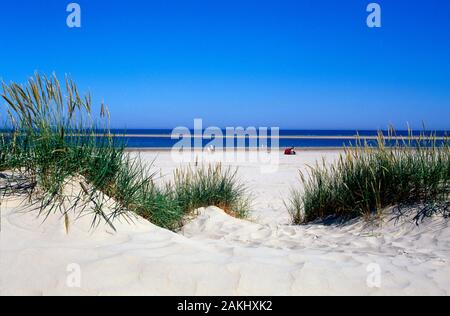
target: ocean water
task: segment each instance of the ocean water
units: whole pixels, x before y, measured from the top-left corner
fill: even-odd
[[[367,142],[371,145],[376,146],[376,140],[372,139],[378,135],[376,130],[280,130],[278,142],[280,148],[294,147],[298,149],[305,148],[338,148],[356,146],[358,141],[355,136],[360,134],[361,138],[368,137]],[[112,129],[111,132],[115,137],[115,141],[118,146],[124,146],[128,148],[171,148],[178,143],[181,139],[171,139],[172,129]],[[272,147],[272,143],[270,138],[235,138],[218,138],[223,147],[230,142],[232,147],[239,148]],[[422,134],[440,137],[434,144],[438,146],[442,146],[446,142],[442,138],[448,135],[446,131],[424,131],[422,132],[414,132],[413,135],[418,136]],[[211,139],[202,139],[200,143],[198,139],[190,138],[191,147],[207,146],[211,141]],[[396,131],[396,136],[409,136],[409,131]],[[432,141],[422,141],[421,146],[433,146]],[[104,131],[98,129],[97,133],[101,135]],[[8,130],[0,130],[1,133],[8,133]],[[391,141],[386,145],[395,144],[395,141]],[[388,131],[383,131],[383,135],[388,135]],[[194,135],[194,131],[191,131],[191,135]],[[267,135],[270,136],[270,130]],[[225,131],[221,132],[226,135]]]
[[[363,130],[359,131],[353,130],[279,130],[279,148],[291,147],[300,148],[340,148],[346,146],[356,146],[357,139],[349,139],[349,137],[353,137],[358,134],[362,137],[373,137],[377,136],[377,130]],[[120,129],[113,129],[111,132],[117,136],[117,141],[124,144],[127,148],[171,148],[181,140],[179,139],[171,139],[170,137],[172,130],[168,129],[132,129],[128,130]],[[250,139],[247,137],[244,139],[220,139],[221,143],[225,146],[226,141],[232,141],[235,147],[243,147],[247,148],[256,147],[271,147],[271,139]],[[435,131],[431,132],[423,132],[428,135],[432,133],[438,137],[443,137],[448,134],[444,131]],[[407,136],[409,131],[397,131],[396,136]],[[199,147],[199,142],[191,138],[191,147]],[[210,139],[203,139],[200,146],[205,146],[212,141]],[[372,145],[376,145],[376,140],[369,139],[368,143]],[[442,145],[444,141],[439,139],[436,145]],[[421,134],[421,131],[412,133],[417,136]],[[423,142],[424,147],[431,144],[428,142]],[[388,135],[388,131],[384,131],[384,135]],[[308,137],[306,138],[291,138],[293,137]],[[193,130],[190,134],[194,135]],[[224,136],[226,131],[223,131]]]
[[[279,132],[280,136],[345,136],[354,136],[358,134],[362,136],[376,136],[378,132],[377,130],[303,130],[285,129],[281,129]],[[121,134],[136,135],[171,135],[172,131],[171,129],[111,129],[111,133],[119,135]],[[448,131],[413,131],[412,134],[417,136],[423,133],[428,135],[432,133],[436,135],[442,137],[448,135]],[[396,135],[401,136],[408,136],[409,132],[406,130],[400,130],[395,132]],[[388,135],[388,131],[384,130],[382,134]],[[194,130],[190,130],[191,134],[194,134]],[[225,134],[226,130],[222,130],[223,134]]]

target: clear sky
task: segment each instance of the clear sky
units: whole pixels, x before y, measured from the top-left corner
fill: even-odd
[[[98,102],[104,99],[112,112],[112,127],[141,128],[171,128],[178,125],[191,126],[194,118],[203,118],[206,125],[229,126],[278,126],[282,128],[321,129],[367,129],[382,128],[391,123],[402,129],[408,121],[413,127],[420,127],[423,121],[430,129],[450,129],[450,0],[411,1],[407,0],[274,0],[270,1],[258,0],[144,0],[77,0],[81,7],[81,29],[67,28],[66,21],[68,0],[23,0],[19,1],[2,1],[0,8],[0,79],[23,82],[36,70],[49,73],[55,71],[60,77],[69,72],[82,89],[89,89]],[[374,30],[366,26],[366,5],[371,2],[380,3],[382,10],[382,27]]]

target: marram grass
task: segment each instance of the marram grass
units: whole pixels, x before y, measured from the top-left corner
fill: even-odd
[[[250,203],[246,187],[237,180],[237,171],[229,168],[224,170],[220,164],[214,166],[200,167],[194,169],[187,168],[176,170],[173,191],[176,199],[184,209],[185,213],[190,212],[198,208],[214,205],[219,207],[232,216],[240,218],[246,218]]]
[[[67,220],[69,212],[94,213],[93,227],[104,220],[114,229],[113,220],[119,216],[124,216],[132,221],[132,215],[138,214],[159,226],[175,230],[182,225],[184,217],[196,207],[215,205],[222,207],[232,214],[243,215],[247,204],[243,187],[239,185],[234,173],[228,170],[224,171],[218,166],[207,169],[187,170],[177,170],[174,183],[161,188],[154,184],[154,175],[151,171],[151,167],[142,163],[138,157],[131,157],[124,149],[124,144],[118,143],[109,131],[109,112],[102,103],[100,110],[100,119],[96,122],[92,116],[92,100],[89,94],[82,96],[74,82],[68,77],[62,86],[55,75],[48,77],[37,74],[24,85],[2,83],[4,105],[7,115],[0,138],[0,170],[2,177],[0,193],[5,194],[25,193],[37,212],[45,218],[55,212],[61,213]],[[78,193],[68,192],[67,186],[75,184],[79,186]]]
[[[420,209],[418,216],[423,215],[425,210],[430,214],[434,212],[444,212],[448,215],[450,203],[450,154],[449,139],[445,138],[443,142],[438,143],[432,135],[423,135],[413,138],[412,133],[401,142],[397,138],[393,141],[392,131],[385,137],[380,131],[376,147],[359,141],[357,146],[352,148],[346,148],[344,152],[334,164],[328,165],[324,162],[317,164],[309,169],[308,173],[301,173],[302,189],[293,189],[289,200],[285,202],[295,224],[305,223],[331,216],[345,219],[357,216],[364,216],[381,215],[384,209],[391,206],[399,208],[406,206],[414,206]]]

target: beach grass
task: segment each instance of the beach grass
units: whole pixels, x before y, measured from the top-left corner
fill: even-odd
[[[243,218],[247,216],[250,205],[250,201],[247,189],[237,178],[237,169],[228,168],[223,169],[221,164],[204,166],[193,169],[190,167],[176,170],[174,179],[173,189],[176,199],[184,209],[185,212],[190,212],[201,207],[206,207],[212,205],[217,206],[234,217]]]
[[[237,169],[233,170],[229,168],[223,169],[220,164],[204,166],[179,168],[174,171],[174,180],[166,184],[162,189],[158,189],[154,186],[150,185],[142,191],[141,196],[133,201],[141,206],[134,210],[138,214],[159,226],[175,230],[180,229],[185,222],[188,215],[192,216],[195,210],[202,207],[216,206],[222,209],[230,215],[239,218],[245,218],[248,214],[250,202],[246,187],[239,182],[236,175]]]
[[[329,217],[336,217],[344,220],[360,216],[372,217],[373,215],[382,216],[383,210],[389,207],[393,207],[398,210],[407,207],[417,207],[419,211],[416,219],[425,214],[429,215],[438,212],[448,212],[450,196],[450,143],[448,138],[438,143],[433,135],[423,133],[420,137],[412,137],[413,133],[401,140],[395,137],[395,132],[392,128],[386,136],[380,131],[375,145],[359,140],[356,147],[347,148],[334,164],[328,165],[323,161],[314,166],[310,166],[307,172],[300,173],[303,188],[292,190],[290,197],[285,204],[290,213],[295,224],[307,223],[312,221]]]
[[[124,150],[125,144],[119,142],[109,131],[109,113],[105,105],[101,105],[99,118],[94,119],[92,113],[92,97],[88,94],[81,96],[74,81],[67,77],[63,88],[55,75],[48,77],[37,73],[24,85],[2,83],[4,106],[8,115],[0,139],[0,172],[8,171],[9,175],[5,178],[9,184],[0,187],[3,194],[26,193],[31,205],[44,218],[54,212],[59,212],[67,218],[69,212],[90,212],[94,214],[93,227],[104,220],[114,229],[113,220],[119,216],[124,216],[131,220],[134,214],[140,215],[159,226],[175,230],[181,226],[184,217],[196,207],[213,205],[223,207],[232,213],[240,216],[244,214],[239,203],[244,200],[242,187],[237,184],[236,174],[229,171],[222,171],[221,166],[193,171],[177,170],[174,183],[163,187],[157,186],[154,182],[155,175],[152,171],[152,167],[142,163],[138,157],[133,157]],[[75,184],[80,190],[70,190],[66,188]],[[20,186],[17,179],[21,179]]]

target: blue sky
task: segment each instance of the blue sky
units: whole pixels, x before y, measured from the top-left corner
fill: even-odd
[[[73,30],[66,26],[66,6],[71,1],[4,1],[0,9],[1,46],[0,51],[0,79],[23,82],[36,70],[49,73],[54,71],[60,76],[69,73],[84,90],[90,89],[97,103],[104,99],[112,112],[112,126],[127,128],[170,128],[181,125],[191,127],[194,118],[204,118],[204,125],[231,126],[278,126],[284,128],[317,129],[365,129],[382,128],[391,124],[403,129],[408,121],[413,127],[421,127],[423,121],[431,129],[450,129],[450,0],[409,1],[403,0],[375,1],[382,7],[382,28],[372,30],[366,26],[366,5],[372,1],[299,0],[255,1],[218,0],[192,1],[184,0],[128,1],[78,0],[82,10],[82,28]]]

